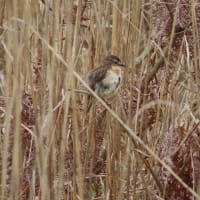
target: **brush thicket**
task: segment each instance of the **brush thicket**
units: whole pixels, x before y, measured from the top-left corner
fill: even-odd
[[[0,193],[1,199],[142,199],[174,199],[178,198],[187,199],[199,199],[199,147],[199,65],[199,33],[200,29],[199,20],[199,6],[196,1],[186,2],[182,0],[157,2],[150,0],[114,0],[90,1],[86,0],[50,1],[8,1],[2,0],[0,4],[0,110],[1,114],[0,169]],[[117,55],[128,65],[122,87],[118,95],[112,103],[112,111],[107,105],[102,106],[98,101],[87,115],[87,101],[87,90],[85,81],[88,71],[99,65],[104,56],[111,53]]]

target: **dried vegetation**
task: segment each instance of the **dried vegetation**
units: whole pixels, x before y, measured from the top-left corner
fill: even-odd
[[[1,131],[0,146],[0,199],[75,199],[137,199],[148,200],[152,199],[183,200],[189,200],[200,199],[200,130],[199,126],[200,108],[199,94],[200,80],[200,0],[194,0],[100,0],[59,0],[11,1],[1,0],[0,5],[0,124]],[[110,53],[116,54],[124,60],[128,66],[125,76],[124,82],[119,94],[112,103],[112,110],[97,97],[98,101],[89,114],[86,113],[87,103],[87,85],[84,81],[88,71],[99,64],[104,56]]]

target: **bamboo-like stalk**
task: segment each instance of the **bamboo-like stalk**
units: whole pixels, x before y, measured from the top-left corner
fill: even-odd
[[[3,52],[0,56],[2,70],[0,77],[4,77],[5,83],[1,86],[0,107],[0,128],[2,129],[0,145],[0,199],[145,199],[165,198],[169,194],[154,166],[160,166],[168,172],[193,197],[199,198],[195,180],[192,185],[184,182],[175,169],[171,169],[160,157],[163,152],[163,146],[162,142],[165,135],[180,127],[188,132],[174,149],[173,153],[179,153],[195,132],[198,139],[199,97],[199,33],[198,14],[195,0],[190,1],[189,16],[192,38],[188,41],[188,29],[180,20],[182,1],[177,1],[173,10],[167,1],[157,2],[150,0],[117,0],[87,1],[83,0],[53,1],[46,0],[36,1],[20,1],[0,1],[0,47]],[[88,71],[99,66],[103,58],[110,53],[117,55],[128,65],[122,86],[117,97],[112,102],[112,110],[88,88],[85,81]],[[155,33],[156,22],[154,13],[159,2],[163,6],[171,21],[170,34],[164,37],[168,42],[163,44],[160,35],[165,27],[159,33]],[[90,92],[97,100],[90,113],[86,115],[87,97]],[[175,44],[181,28],[185,35],[177,49]],[[192,167],[196,164],[192,158]]]

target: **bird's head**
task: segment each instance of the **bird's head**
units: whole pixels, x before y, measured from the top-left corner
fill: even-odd
[[[117,56],[113,55],[109,55],[108,57],[107,55],[103,61],[103,64],[106,65],[113,65],[123,67],[127,66],[123,63],[122,62]]]

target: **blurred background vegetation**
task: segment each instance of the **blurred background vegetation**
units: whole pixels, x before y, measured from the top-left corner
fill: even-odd
[[[1,130],[0,149],[0,199],[60,199],[81,199],[148,200],[163,199],[176,200],[180,199],[189,200],[200,199],[200,133],[199,128],[200,106],[199,96],[200,78],[200,0],[66,0],[28,0],[0,0],[0,126]],[[89,70],[99,65],[104,57],[112,53],[121,58],[128,66],[122,86],[118,95],[112,103],[112,110],[106,108],[97,101],[90,113],[86,113],[87,103],[87,88],[85,80]]]

